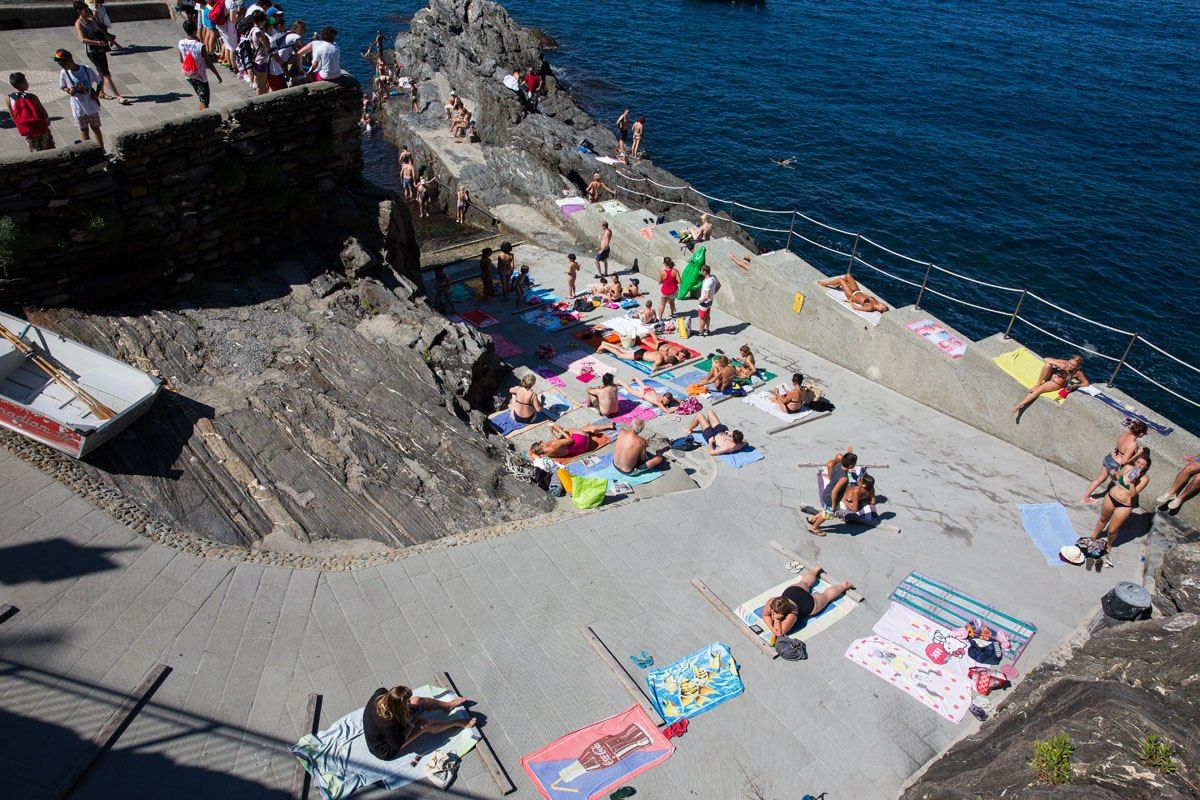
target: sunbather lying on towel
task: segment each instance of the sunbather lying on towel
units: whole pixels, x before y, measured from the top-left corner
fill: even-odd
[[[602,381],[600,387],[590,387],[586,389],[588,407],[595,408],[601,415],[606,417],[616,415],[619,407],[618,390],[612,373],[605,373],[602,377]]]
[[[636,419],[618,434],[613,453],[613,466],[620,472],[627,475],[636,475],[656,468],[664,462],[662,452],[653,454],[648,453],[648,440],[641,435],[644,428],[644,420]]]
[[[889,306],[877,298],[862,291],[854,278],[850,274],[817,282],[819,286],[827,288],[834,288],[841,289],[844,293],[847,301],[852,308],[858,311],[883,313],[889,311]]]
[[[840,504],[850,484],[850,472],[857,463],[857,455],[852,452],[852,447],[848,447],[845,453],[839,453],[826,464],[826,484],[821,498],[822,510],[808,519],[810,533],[822,537],[827,535],[819,529],[823,522],[838,517]]]
[[[721,423],[714,411],[696,413],[685,429],[686,434],[692,434],[698,427],[708,447],[709,454],[714,456],[735,453],[743,449],[748,445],[741,431],[737,430],[730,432],[728,427]]]
[[[568,458],[584,454],[598,445],[604,440],[605,432],[615,429],[615,424],[610,423],[606,425],[589,424],[579,429],[567,430],[557,425],[551,425],[549,429],[555,438],[542,442],[535,443],[529,448],[533,455],[554,458]]]
[[[467,698],[460,697],[448,701],[415,697],[407,686],[396,686],[389,690],[379,687],[365,706],[363,717],[364,740],[370,753],[381,760],[390,761],[401,757],[409,748],[413,741],[423,734],[433,734],[454,728],[472,727],[476,725],[475,717],[434,722],[424,719],[421,712],[437,710],[449,711],[466,704]]]
[[[668,342],[659,341],[652,336],[647,336],[642,343],[653,347],[653,350],[642,347],[626,348],[606,342],[602,342],[597,349],[601,352],[608,352],[620,358],[632,361],[644,361],[652,365],[655,370],[685,362],[690,356],[689,352]]]
[[[737,376],[737,370],[731,363],[729,357],[720,354],[713,362],[712,366],[706,376],[698,384],[702,386],[708,386],[713,392],[725,392],[732,388],[734,380]]]
[[[804,573],[796,583],[786,588],[781,596],[769,599],[765,604],[763,610],[763,619],[767,627],[778,636],[785,636],[798,626],[802,626],[808,618],[821,613],[825,608],[855,586],[849,582],[843,581],[823,591],[815,594],[811,591],[823,570],[820,565],[814,565],[811,569]]]
[[[771,400],[786,413],[791,414],[797,413],[809,406],[822,395],[818,389],[804,385],[802,373],[795,373],[792,377],[792,386],[788,391],[784,391],[782,387],[776,387],[771,394]]]
[[[659,392],[647,386],[638,378],[632,378],[628,384],[618,380],[618,385],[634,396],[639,398],[655,406],[667,414],[677,402],[671,392]]]
[[[510,389],[510,399],[508,408],[514,421],[524,424],[532,423],[542,408],[541,397],[531,390],[536,383],[536,375],[528,374],[522,378],[519,386]]]

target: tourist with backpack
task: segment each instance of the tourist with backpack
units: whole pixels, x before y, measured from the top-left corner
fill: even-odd
[[[53,54],[53,59],[61,68],[59,86],[70,98],[72,113],[84,141],[88,141],[93,133],[98,144],[103,148],[104,144],[101,132],[100,107],[100,92],[101,78],[96,71],[85,65],[75,63],[72,52],[60,48]]]
[[[234,6],[227,0],[211,0],[208,5],[208,18],[219,36],[224,47],[222,61],[228,66],[233,67],[238,38],[234,18]]]
[[[200,110],[208,109],[210,101],[210,88],[208,76],[209,68],[216,76],[219,83],[224,81],[217,70],[212,56],[197,37],[197,25],[195,21],[187,20],[182,25],[185,37],[178,42],[179,56],[183,75],[196,93]]]
[[[10,83],[15,90],[6,97],[6,108],[18,131],[26,139],[31,153],[54,149],[55,145],[49,123],[49,115],[38,97],[28,91],[28,83],[24,74],[19,72],[10,73]]]

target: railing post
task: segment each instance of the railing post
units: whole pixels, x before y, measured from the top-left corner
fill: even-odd
[[[730,204],[729,219],[731,224],[734,223],[734,212],[736,205],[736,201],[730,199]]]
[[[1124,366],[1129,355],[1133,347],[1139,338],[1139,334],[1134,332],[1109,380],[1107,384],[1111,387],[1115,385],[1115,380],[1120,369]]]
[[[856,256],[857,249],[860,239],[860,234],[855,234],[855,238],[852,247],[852,251],[850,255],[849,263],[846,274],[848,275],[852,274],[852,269]]]
[[[932,262],[928,262],[927,267],[918,294],[914,307],[916,310],[920,310],[920,305],[933,266]]]
[[[789,228],[788,236],[785,250],[786,249],[790,252],[791,245],[795,222],[796,220],[797,212],[794,210],[792,214],[791,221]]]
[[[1028,289],[1023,289],[1020,297],[1013,312],[1009,322],[1004,333],[1004,338],[1006,339],[1010,338],[1010,333],[1019,313],[1023,301],[1028,293]]]

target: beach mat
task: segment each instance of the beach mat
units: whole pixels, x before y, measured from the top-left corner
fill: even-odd
[[[769,646],[774,646],[776,637],[766,626],[763,620],[763,609],[769,599],[781,596],[784,590],[798,581],[800,576],[796,575],[784,582],[762,592],[739,605],[734,611],[747,625],[761,627],[764,631],[759,635]],[[806,641],[829,627],[850,613],[858,604],[846,595],[842,595],[818,614],[807,618],[803,626],[788,633],[789,637]],[[830,584],[820,577],[812,590],[813,594],[830,588]]]
[[[556,421],[563,415],[577,406],[564,395],[557,393],[543,393],[543,409],[536,416],[533,422],[527,423],[521,423],[514,420],[509,409],[504,409],[489,416],[489,421],[498,433],[507,436],[528,427],[547,421]]]
[[[347,714],[319,733],[306,735],[290,748],[309,774],[324,800],[342,800],[361,788],[381,781],[386,790],[393,791],[425,777],[429,759],[436,750],[447,750],[461,757],[469,754],[481,737],[477,729],[469,728],[422,735],[412,743],[407,755],[391,761],[380,760],[370,753],[365,743],[363,727],[363,709],[359,708]],[[454,697],[454,693],[440,687],[425,685],[412,692],[415,697]],[[468,715],[466,709],[460,708],[450,712],[426,712],[430,719],[436,720]],[[412,755],[421,753],[421,759],[413,766]]]
[[[1030,390],[1036,385],[1044,364],[1043,360],[1037,357],[1021,346],[1014,350],[995,357],[993,361],[1000,369],[1018,381],[1025,389]],[[1065,398],[1060,397],[1057,389],[1042,394],[1041,398],[1055,402],[1061,405],[1065,402]]]
[[[755,374],[750,380],[751,384],[766,382],[776,379],[777,374],[761,368],[756,370]],[[697,369],[701,370],[706,374],[712,367],[715,356],[710,356],[694,365]],[[743,362],[740,359],[731,359],[731,364],[736,367],[741,367]]]
[[[1004,652],[1004,661],[1015,664],[1037,631],[1036,626],[1008,614],[955,588],[914,571],[904,578],[889,597],[892,601],[911,608],[939,625],[952,630],[960,627],[973,619],[977,619],[995,628],[1004,630],[1011,640],[1012,649]]]
[[[812,408],[806,408],[794,414],[787,413],[771,400],[771,389],[763,388],[744,398],[744,402],[784,422],[795,422],[813,413]]]
[[[557,463],[564,466],[588,455],[596,452],[606,447],[612,443],[612,438],[605,433],[598,442],[589,438],[591,446],[589,450],[584,453],[574,456],[552,459]],[[527,455],[532,460],[538,458],[531,453]]]
[[[765,454],[760,450],[750,445],[746,445],[743,449],[734,453],[722,454],[715,457],[732,467],[738,469],[765,459]],[[701,433],[695,431],[692,435],[694,440],[700,444],[702,448],[706,448],[706,443]]]
[[[674,753],[675,747],[661,732],[640,705],[635,704],[620,713],[572,732],[521,758],[521,765],[539,794],[548,800],[593,800],[626,783],[639,774],[665,761]]]
[[[943,326],[927,318],[905,324],[906,328],[932,344],[944,354],[953,360],[958,360],[965,354],[967,347],[966,343],[954,336]]]
[[[845,652],[845,657],[898,688],[952,722],[960,723],[965,716],[971,703],[972,687],[969,682],[886,639],[873,635],[853,642]]]
[[[482,329],[498,325],[500,324],[500,320],[481,309],[476,308],[459,313],[459,316],[466,322],[477,328]]]
[[[842,290],[838,289],[827,289],[826,294],[847,311],[859,317],[872,326],[877,326],[881,319],[881,312],[866,312],[860,311],[852,307]]]
[[[937,648],[945,652],[947,662],[941,666],[964,680],[969,678],[968,673],[971,668],[979,665],[967,655],[968,642],[950,637],[951,629],[938,625],[910,608],[891,602],[888,610],[873,627],[873,634],[900,646],[920,657],[928,660],[928,648]]]
[[[1049,565],[1060,566],[1064,563],[1059,556],[1059,552],[1063,547],[1074,544],[1078,537],[1071,524],[1065,508],[1059,503],[1048,503],[1044,504],[1018,504],[1023,527],[1035,545],[1041,552]]]
[[[494,346],[494,351],[497,357],[502,358],[508,358],[518,356],[524,353],[523,349],[505,337],[499,334],[491,334]]]
[[[618,407],[617,414],[612,416],[613,421],[619,424],[627,425],[635,420],[649,421],[657,417],[660,413],[658,408],[643,401],[623,389],[618,388]]]
[[[1135,421],[1141,421],[1150,429],[1161,435],[1166,436],[1174,432],[1174,428],[1163,425],[1148,418],[1145,414],[1096,388],[1090,387],[1080,387],[1079,391],[1089,395],[1124,416],[1127,425]]]
[[[645,678],[653,705],[668,723],[684,718],[692,718],[744,693],[744,685],[728,644],[714,642],[667,666],[650,670]]]
[[[568,470],[570,474],[580,477],[590,477],[606,479],[614,483],[624,483],[634,486],[645,484],[656,480],[666,474],[660,469],[650,470],[634,475],[628,475],[617,470],[613,464],[613,458],[611,454],[598,457],[597,463],[586,467],[582,466],[579,461],[572,463]]]

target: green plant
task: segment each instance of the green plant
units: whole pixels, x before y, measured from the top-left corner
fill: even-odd
[[[1034,756],[1029,765],[1040,780],[1055,785],[1059,785],[1068,782],[1071,776],[1071,757],[1074,749],[1068,735],[1064,732],[1048,740],[1034,742]]]
[[[98,243],[110,243],[119,240],[125,230],[125,220],[115,208],[104,206],[92,209],[92,214],[87,226],[87,230],[91,238]]]
[[[1152,733],[1147,735],[1141,749],[1141,760],[1147,766],[1164,775],[1174,773],[1177,767],[1174,760],[1175,752],[1173,745],[1156,734]]]
[[[28,235],[20,225],[10,216],[1,216],[0,221],[0,271],[7,275],[10,269],[17,265],[28,248],[30,240]]]

